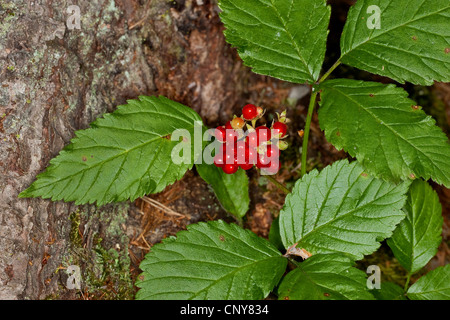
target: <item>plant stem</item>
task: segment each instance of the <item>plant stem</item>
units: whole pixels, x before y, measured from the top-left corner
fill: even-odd
[[[238,225],[239,225],[242,229],[244,225],[243,224],[243,219],[240,217],[234,216],[233,214],[233,217],[236,221]]]
[[[404,292],[406,293],[408,289],[408,287],[412,274],[408,272],[406,282],[404,288]]]
[[[297,267],[301,264],[300,263],[291,258],[288,258],[288,261],[292,263],[295,267]]]
[[[310,102],[308,110],[304,132],[302,148],[301,172],[302,176],[306,174],[307,160],[307,152],[309,137],[310,128],[312,117],[314,110],[318,92],[314,90],[316,90],[313,85],[313,91],[311,95]],[[341,61],[338,59],[334,64],[320,79],[317,83],[318,84],[326,80],[329,75],[340,65]]]
[[[302,148],[301,172],[302,176],[306,174],[307,160],[307,154],[309,135],[311,122],[317,96],[317,90],[316,92],[313,86],[313,91],[311,95],[310,102],[308,109],[308,111],[304,132]]]
[[[318,82],[319,83],[320,83],[326,80],[329,75],[341,64],[341,62],[339,58],[330,69],[322,76]]]
[[[274,185],[286,194],[289,194],[290,192],[290,190],[284,186],[284,185],[279,182],[273,177],[269,175],[265,175],[264,177],[274,184]]]

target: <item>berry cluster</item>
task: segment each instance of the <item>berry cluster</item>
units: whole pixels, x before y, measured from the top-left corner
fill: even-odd
[[[243,108],[241,117],[235,117],[224,126],[217,127],[214,131],[214,135],[217,141],[221,143],[214,159],[214,164],[228,174],[232,174],[236,172],[240,166],[244,170],[249,170],[255,165],[267,174],[275,174],[279,168],[279,158],[280,150],[285,150],[287,147],[287,143],[281,140],[286,138],[287,128],[286,124],[288,121],[285,111],[278,115],[278,120],[273,122],[271,128],[264,125],[256,127],[256,122],[264,115],[264,110],[249,103]],[[245,127],[248,130],[244,131]]]

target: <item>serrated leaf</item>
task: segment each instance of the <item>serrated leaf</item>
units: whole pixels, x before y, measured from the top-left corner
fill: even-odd
[[[297,268],[287,274],[283,279],[278,290],[280,300],[373,300],[373,296],[369,292],[366,283],[366,274],[362,271],[354,267],[351,259],[340,254],[320,254],[312,256],[299,264]]]
[[[389,77],[401,83],[408,81],[416,84],[431,85],[435,81],[450,82],[450,30],[449,26],[450,12],[450,2],[446,0],[389,0],[363,1],[359,0],[350,10],[341,40],[341,61],[349,65],[377,74]],[[380,19],[379,28],[368,28],[373,25],[376,12],[374,6],[379,7]]]
[[[380,289],[376,289],[370,290],[370,293],[378,300],[406,300],[405,294],[403,288],[391,282],[382,282],[380,285]]]
[[[73,201],[77,204],[94,203],[100,205],[114,201],[133,200],[146,194],[162,191],[166,186],[181,178],[194,163],[192,155],[190,163],[177,164],[172,161],[171,154],[173,148],[181,142],[171,140],[170,135],[177,129],[186,129],[192,138],[186,144],[192,144],[194,140],[194,124],[197,120],[201,125],[201,118],[194,110],[163,97],[148,97],[142,96],[137,100],[129,100],[127,105],[119,106],[114,113],[105,115],[91,124],[91,129],[76,131],[76,136],[56,158],[52,159],[46,171],[38,175],[37,180],[27,189],[21,193],[20,197],[35,197],[50,198],[54,201],[58,200]],[[191,145],[191,153],[196,149]]]
[[[219,0],[219,6],[222,10],[220,17],[226,28],[225,35],[228,42],[238,49],[239,54],[245,65],[251,67],[254,72],[297,83],[314,82],[318,79],[324,58],[326,46],[327,31],[331,11],[325,0],[254,0],[250,1],[234,0]]]
[[[412,100],[408,99],[406,91],[393,85],[384,85],[379,83],[342,79],[337,79],[324,82],[321,86],[321,99],[319,113],[320,126],[325,132],[326,138],[339,150],[343,149],[358,160],[370,173],[395,182],[421,176],[426,180],[431,179],[450,188],[450,145],[446,136],[431,117],[426,115]]]
[[[280,231],[284,246],[288,248],[298,242],[297,248],[303,248],[313,254],[339,252],[348,254],[357,259],[361,259],[364,255],[373,253],[380,246],[379,242],[390,236],[398,223],[404,218],[405,214],[401,209],[405,202],[409,183],[404,183],[397,185],[368,176],[357,162],[350,163],[346,160],[341,160],[327,167],[320,172],[314,170],[297,181],[291,193],[287,195],[285,205],[280,214]]]
[[[218,199],[226,211],[240,218],[244,216],[248,210],[250,201],[249,196],[248,178],[245,171],[240,168],[235,174],[225,174],[222,169],[213,165],[203,164],[205,163],[196,165],[197,171],[204,180],[211,185]]]
[[[387,242],[396,257],[404,268],[412,273],[416,272],[426,265],[433,256],[437,253],[438,247],[442,240],[441,236],[443,223],[442,208],[437,193],[433,190],[429,184],[421,180],[417,180],[412,184],[408,193],[408,198],[404,208],[406,213],[406,217],[399,225],[391,237]]]
[[[141,288],[137,294],[137,299],[198,299],[203,300],[262,299],[266,297],[278,282],[286,269],[287,261],[276,248],[266,240],[258,237],[250,231],[241,228],[234,224],[228,224],[220,220],[215,222],[201,223],[188,226],[188,231],[182,231],[177,234],[177,238],[153,246],[151,252],[147,254],[140,267],[144,271],[136,285]]]
[[[407,296],[412,300],[450,300],[450,264],[439,267],[431,271],[424,276],[423,276],[408,289]]]

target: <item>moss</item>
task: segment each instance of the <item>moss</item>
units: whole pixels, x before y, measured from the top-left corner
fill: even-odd
[[[98,239],[98,242],[94,249],[95,255],[95,262],[94,269],[87,273],[87,276],[85,280],[88,285],[88,291],[102,299],[110,300],[113,299],[133,299],[134,295],[134,290],[129,269],[130,261],[127,254],[123,254],[123,252],[112,248],[108,249],[102,245],[102,239]]]
[[[128,254],[128,240],[123,227],[126,221],[128,213],[128,204],[116,204],[116,205],[95,209],[94,207],[86,208],[86,210],[73,212],[69,217],[71,221],[70,240],[70,253],[65,262],[65,267],[72,265],[79,265],[82,272],[82,290],[84,295],[88,295],[90,299],[117,300],[133,299],[135,292],[130,271],[130,260]],[[86,243],[87,239],[83,239],[79,231],[80,224],[92,232],[91,245]]]
[[[4,2],[0,3],[0,20],[2,21],[0,24],[0,37],[5,36],[12,25],[13,22],[18,18],[16,13],[17,9],[16,5],[12,2],[2,3]],[[1,44],[0,46],[0,50],[2,48]]]
[[[43,300],[58,300],[60,299],[60,295],[58,293],[54,293],[54,294],[49,295],[44,298]]]
[[[70,222],[71,220],[71,228],[69,236],[70,238],[71,245],[75,247],[80,248],[82,247],[82,242],[83,242],[80,234],[79,231],[80,221],[81,223],[80,211],[75,211],[77,212],[73,212],[69,217]]]

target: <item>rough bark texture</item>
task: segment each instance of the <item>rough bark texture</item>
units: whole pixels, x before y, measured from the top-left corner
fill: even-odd
[[[191,223],[201,220],[224,218],[225,214],[204,182],[191,171],[177,184],[155,197],[159,201],[173,204],[175,210],[187,215],[184,220],[169,216],[142,202],[110,205],[99,208],[39,199],[18,199],[17,195],[26,188],[70,140],[76,130],[87,128],[90,122],[104,113],[114,111],[116,106],[140,95],[161,94],[194,108],[208,125],[224,124],[233,114],[233,108],[248,103],[255,103],[269,109],[268,115],[287,109],[293,125],[289,127],[289,143],[297,147],[288,149],[283,171],[277,178],[289,180],[298,179],[299,147],[302,142],[296,131],[302,129],[307,110],[309,88],[254,75],[242,65],[235,52],[225,42],[215,0],[0,0],[0,299],[103,299],[134,298],[133,278],[139,273],[138,264],[151,245]],[[269,184],[267,192],[263,193],[256,172],[251,173],[250,193],[252,200],[245,226],[266,237],[272,218],[284,204],[284,195]],[[346,155],[326,142],[314,115],[311,131],[308,169],[315,167],[321,168]],[[355,0],[332,0],[333,9],[331,33],[325,68],[331,66],[339,54],[339,38],[349,5]],[[440,266],[448,262],[449,190],[440,188],[441,201],[445,208],[444,242],[438,254]],[[438,122],[448,132],[450,90],[447,84],[438,84],[433,87],[446,105],[440,109],[434,107],[429,111],[443,110]],[[65,267],[78,264],[82,270],[82,290],[67,290]],[[80,6],[81,29],[69,29],[66,22],[73,13],[66,11],[71,4]],[[342,66],[335,74],[345,78],[358,71]],[[298,102],[286,103],[289,92],[303,92]],[[424,87],[412,87],[410,91],[422,92]]]
[[[92,268],[83,274],[92,280],[119,279],[126,289],[117,289],[117,283],[112,284],[112,291],[123,290],[113,297],[131,297],[132,285],[127,277],[128,242],[126,223],[130,205],[113,205],[98,209],[91,206],[76,207],[72,204],[38,199],[18,199],[17,195],[24,190],[70,140],[76,130],[86,128],[90,122],[104,113],[113,111],[117,105],[140,95],[162,94],[194,108],[209,125],[230,116],[242,85],[235,80],[245,81],[248,71],[242,67],[233,50],[225,44],[216,4],[203,0],[116,0],[42,1],[8,0],[0,2],[0,274],[0,299],[74,298],[73,294],[63,288],[67,277],[63,271],[69,264],[81,264],[83,269]],[[65,21],[73,14],[66,9],[73,4],[78,5],[81,13],[81,29],[69,30]],[[106,269],[112,265],[114,273]]]

